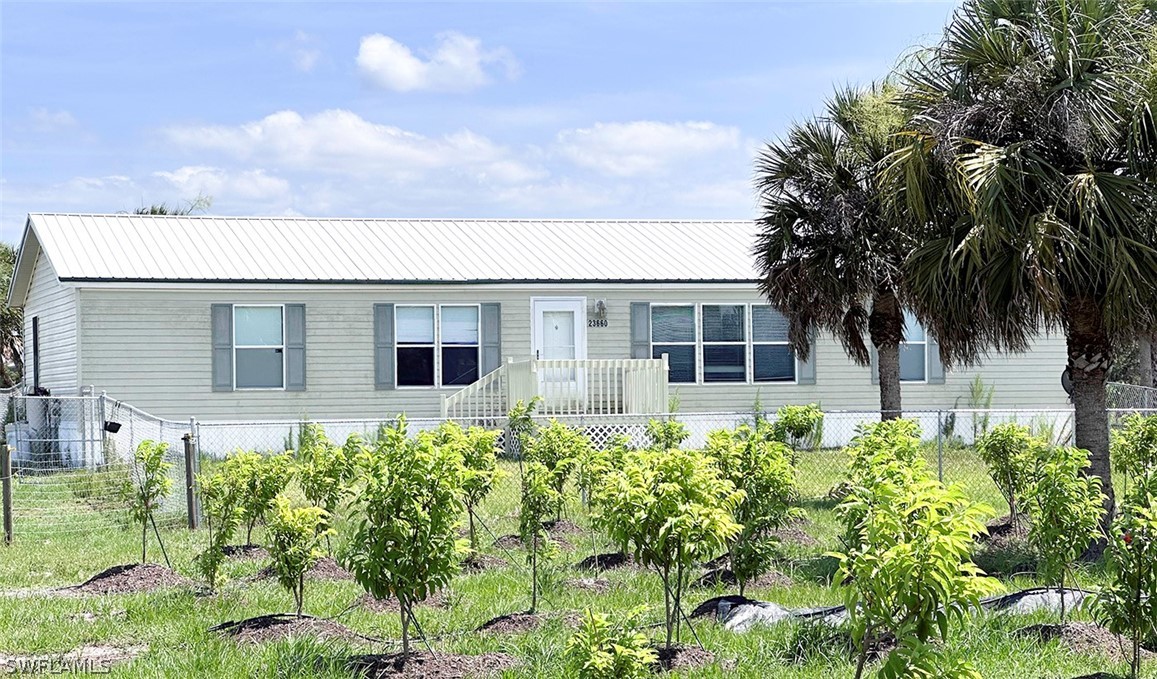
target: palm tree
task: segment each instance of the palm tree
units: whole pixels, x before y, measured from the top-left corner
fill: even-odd
[[[850,357],[861,366],[871,364],[866,336],[877,351],[881,410],[884,419],[901,416],[899,349],[904,337],[904,287],[901,277],[902,263],[914,244],[901,220],[892,218],[885,210],[879,179],[878,165],[894,148],[894,133],[903,127],[902,111],[892,103],[892,89],[885,86],[863,91],[847,89],[837,92],[827,104],[825,115],[792,126],[782,140],[766,145],[756,159],[756,182],[762,214],[755,252],[761,276],[760,291],[789,321],[789,339],[796,352],[806,360],[815,331],[834,333]]]
[[[1113,340],[1153,332],[1157,305],[1157,229],[1153,218],[1155,129],[1152,108],[1157,90],[1151,53],[1152,18],[1128,0],[967,0],[953,16],[940,43],[908,66],[903,99],[914,121],[905,143],[889,160],[883,181],[894,185],[898,211],[914,216],[927,231],[904,269],[916,316],[938,336],[944,361],[970,363],[991,349],[1019,351],[1041,332],[1064,332],[1073,387],[1075,444],[1091,452],[1091,473],[1105,479],[1106,522],[1113,512],[1105,381],[1113,359]]]

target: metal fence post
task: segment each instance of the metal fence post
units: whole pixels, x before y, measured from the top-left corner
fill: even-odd
[[[943,450],[944,428],[943,411],[937,410],[937,447],[938,469],[938,479],[942,484],[944,481],[944,457]]]
[[[199,515],[195,490],[195,483],[196,449],[194,437],[195,423],[191,421],[190,431],[182,437],[184,445],[185,484],[187,519],[188,529],[193,530],[198,529],[198,521]]]
[[[0,451],[0,485],[2,489],[0,503],[2,507],[4,536],[6,545],[11,545],[13,538],[13,515],[12,480],[12,449],[5,444]]]

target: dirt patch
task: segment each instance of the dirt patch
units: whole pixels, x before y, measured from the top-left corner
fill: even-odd
[[[305,616],[299,618],[293,615],[283,614],[274,614],[223,623],[210,629],[238,642],[256,644],[300,637],[312,637],[319,640],[351,642],[350,643],[373,641],[334,621]]]
[[[417,679],[460,679],[493,676],[519,665],[519,660],[507,654],[495,652],[478,655],[467,655],[419,653],[404,654],[366,655],[350,657],[350,666],[364,676],[375,679],[385,677],[407,677]]]
[[[377,613],[396,613],[400,612],[398,600],[394,598],[378,599],[367,593],[358,600],[357,605],[367,610]],[[416,604],[420,606],[433,607],[447,609],[452,606],[452,596],[440,591],[432,594],[424,600]]]
[[[87,673],[108,673],[114,666],[129,662],[148,651],[148,646],[138,645],[124,647],[107,645],[86,645],[64,653],[31,656],[7,655],[0,653],[0,674],[57,674],[82,670]]]
[[[693,669],[707,666],[715,661],[714,653],[698,647],[678,646],[660,647],[655,649],[658,656],[656,669],[668,671],[683,669]]]
[[[68,595],[106,594],[125,594],[149,592],[165,588],[188,587],[194,586],[194,582],[164,566],[156,564],[128,564],[115,566],[99,573],[80,585],[62,588],[56,592]]]
[[[461,562],[461,566],[463,571],[467,573],[476,573],[498,568],[502,568],[510,565],[505,559],[496,556],[480,553],[474,553]]]
[[[1075,653],[1083,655],[1099,654],[1119,662],[1128,660],[1131,649],[1131,642],[1124,636],[1112,633],[1107,629],[1091,623],[1071,622],[1063,625],[1053,624],[1038,624],[1029,626],[1016,631],[1015,635],[1039,640],[1043,642],[1059,640],[1061,645]],[[1141,656],[1143,660],[1157,658],[1157,653],[1142,649]]]
[[[718,568],[708,571],[692,585],[701,588],[712,588],[718,586],[738,586],[738,579],[730,568]],[[795,583],[790,577],[777,571],[772,570],[748,581],[747,587],[768,589],[779,588],[786,588],[791,586]]]
[[[528,632],[536,630],[545,622],[545,616],[529,613],[514,613],[496,617],[484,623],[477,628],[477,632],[500,634],[515,634]]]
[[[332,581],[351,580],[352,576],[349,571],[343,568],[332,557],[322,557],[306,574],[307,579],[318,581]],[[253,576],[253,580],[267,580],[277,578],[273,565],[269,565],[259,571]]]
[[[523,550],[523,543],[519,535],[511,534],[510,534],[499,537],[492,545],[497,549],[508,551]]]
[[[795,524],[782,527],[771,532],[771,535],[775,537],[781,542],[807,548],[819,546],[821,542],[805,531],[798,522]]]
[[[982,534],[976,538],[979,544],[988,544],[998,548],[1023,545],[1026,541],[1030,526],[1027,517],[1020,515],[1014,523],[1010,515],[1005,515],[986,523],[987,534]]]
[[[594,555],[584,558],[576,564],[576,568],[592,571],[601,572],[631,566],[635,563],[631,555],[620,552],[614,552]]]
[[[581,535],[586,532],[578,525],[566,519],[561,519],[543,522],[543,528],[553,537],[561,535]]]
[[[226,558],[237,560],[266,560],[270,558],[269,552],[264,547],[257,545],[228,545],[223,548],[222,551]]]
[[[564,581],[564,585],[571,588],[594,593],[605,593],[609,591],[611,587],[609,580],[598,578],[575,578]]]

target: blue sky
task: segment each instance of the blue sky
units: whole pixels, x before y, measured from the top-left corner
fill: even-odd
[[[754,215],[751,159],[761,143],[782,133],[788,123],[812,113],[837,84],[869,82],[886,74],[904,50],[934,41],[953,7],[951,2],[778,2],[735,4],[637,4],[121,3],[6,2],[0,3],[0,239],[15,243],[28,211],[124,211],[149,203],[211,195],[215,214],[435,217],[602,217],[747,218]]]

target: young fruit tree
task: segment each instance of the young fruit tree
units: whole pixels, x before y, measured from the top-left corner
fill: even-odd
[[[517,459],[522,459],[528,437],[532,437],[537,427],[532,415],[541,402],[541,397],[536,396],[528,401],[518,400],[507,413],[507,453]]]
[[[327,511],[318,507],[292,507],[287,497],[277,496],[267,526],[269,537],[268,548],[279,583],[294,599],[296,616],[300,618],[303,610],[305,575],[325,553],[321,548],[321,539],[331,533]]]
[[[147,535],[149,527],[152,527],[167,564],[168,559],[160,533],[157,529],[154,515],[158,505],[170,494],[172,487],[172,480],[167,474],[173,465],[165,460],[168,449],[168,443],[147,440],[141,442],[135,452],[134,482],[130,492],[130,515],[133,521],[140,524],[142,532],[142,549],[141,564],[147,563]]]
[[[794,448],[804,445],[811,447],[816,447],[822,439],[822,431],[824,415],[818,404],[804,405],[785,405],[778,409],[775,419],[771,425],[772,437],[776,440]]]
[[[461,459],[452,447],[435,445],[432,436],[407,439],[405,419],[400,416],[394,426],[386,429],[369,454],[359,457],[358,482],[363,488],[351,505],[352,532],[347,542],[343,560],[357,582],[376,599],[395,597],[399,603],[404,658],[410,654],[410,623],[413,618],[413,606],[447,584],[457,572],[467,545],[455,537],[462,510]]]
[[[1025,499],[1031,522],[1027,541],[1038,557],[1040,574],[1046,582],[1057,585],[1060,590],[1062,625],[1066,617],[1065,581],[1071,564],[1101,535],[1100,528],[1104,497],[1101,491],[1101,478],[1084,473],[1090,464],[1088,451],[1073,447],[1047,447],[1041,451],[1033,481],[1027,490]]]
[[[852,459],[851,491],[836,511],[845,525],[845,551],[832,554],[839,562],[837,577],[849,615],[857,654],[856,679],[863,677],[872,643],[891,634],[899,646],[888,655],[878,673],[881,679],[897,677],[980,677],[969,665],[948,659],[935,640],[944,640],[953,621],[962,622],[969,609],[978,609],[981,597],[999,588],[969,558],[976,537],[985,531],[984,521],[992,509],[971,501],[958,486],[945,487],[928,473],[921,458],[909,455],[912,448],[919,446],[916,423],[892,419],[865,429],[848,449]]]
[[[521,500],[519,518],[519,530],[521,538],[528,551],[528,561],[531,568],[531,601],[529,612],[534,613],[537,607],[539,587],[538,571],[541,558],[550,556],[553,551],[553,545],[543,523],[558,511],[564,499],[555,486],[555,476],[543,463],[536,461],[529,461],[524,466],[521,483]]]
[[[673,419],[651,419],[646,426],[646,432],[650,443],[650,447],[657,450],[665,450],[678,448],[691,434],[683,423]]]
[[[1157,469],[1149,468],[1138,475],[1126,493],[1118,516],[1114,521],[1108,547],[1108,566],[1110,580],[1101,590],[1094,601],[1094,614],[1114,632],[1127,636],[1131,642],[1130,665],[1130,679],[1138,679],[1141,666],[1142,644],[1146,641],[1157,642]]]
[[[291,475],[296,477],[305,497],[312,505],[325,511],[327,518],[335,516],[343,499],[349,490],[349,485],[353,471],[353,461],[365,445],[358,434],[351,434],[344,447],[337,447],[323,437],[319,437],[314,445],[298,451],[300,461],[291,469]],[[327,533],[326,537],[327,551],[332,551]]]
[[[1013,423],[1004,423],[995,427],[976,441],[975,450],[988,467],[990,476],[1009,504],[1011,525],[1018,525],[1020,502],[1031,483],[1037,461],[1047,446],[1046,442],[1032,435],[1029,427]]]
[[[653,675],[653,667],[658,659],[647,638],[640,630],[640,620],[646,608],[639,607],[618,615],[611,615],[587,610],[578,629],[567,644],[565,655],[568,667],[581,679],[647,679]]]
[[[729,543],[728,552],[732,571],[738,583],[740,596],[744,595],[749,581],[768,571],[775,556],[779,542],[773,534],[793,516],[791,503],[796,494],[795,473],[791,463],[793,450],[779,440],[769,440],[759,435],[756,430],[745,424],[733,431],[721,430],[709,434],[705,452],[714,459],[723,476],[744,493],[744,499],[735,510],[734,519],[742,525],[742,531]]]
[[[211,474],[198,475],[197,484],[200,494],[203,512],[205,516],[208,539],[208,547],[195,558],[195,567],[206,580],[211,590],[216,590],[220,566],[225,558],[224,547],[230,543],[241,521],[241,497],[243,489],[234,476],[221,470]]]
[[[722,552],[741,530],[732,515],[743,500],[743,493],[721,475],[711,458],[700,452],[671,449],[632,451],[625,453],[622,466],[608,473],[596,493],[594,521],[625,551],[633,551],[636,561],[657,571],[663,583],[667,647],[678,639],[681,628],[681,602],[689,571],[698,563]]]
[[[291,457],[287,454],[281,454],[265,456],[251,451],[237,451],[226,459],[224,466],[226,473],[232,476],[242,489],[241,504],[241,519],[246,528],[245,546],[252,546],[252,533],[258,521],[264,520],[267,513],[272,509],[276,496],[283,491],[291,477]]]
[[[1138,476],[1148,469],[1157,468],[1157,415],[1144,416],[1139,414],[1133,414],[1124,419],[1124,426],[1112,434],[1111,454],[1114,468],[1124,479],[1126,487]]]
[[[479,506],[492,491],[496,483],[504,477],[504,473],[497,467],[498,441],[501,431],[489,430],[479,427],[471,427],[462,434],[459,445],[463,463],[462,472],[462,484],[463,498],[468,517],[470,547],[474,551],[478,551],[478,542],[476,532],[477,511]]]
[[[560,498],[565,498],[565,485],[578,460],[584,456],[591,444],[585,435],[555,420],[551,420],[547,426],[539,429],[534,437],[527,439],[524,451],[524,460],[541,463],[551,472],[552,477],[551,484]],[[565,502],[559,502],[555,520],[560,519]]]

